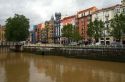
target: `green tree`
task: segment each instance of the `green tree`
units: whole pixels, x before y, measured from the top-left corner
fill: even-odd
[[[27,39],[29,35],[29,18],[28,20],[25,16],[16,14],[15,15],[13,18],[11,17],[6,20],[6,25],[5,36],[7,41],[23,41]]]
[[[77,41],[81,40],[81,37],[77,28],[75,27],[74,26],[72,37],[73,40],[79,42]]]
[[[71,24],[67,24],[69,25],[65,25],[62,30],[62,35],[63,37],[67,37],[69,41],[70,40],[77,41],[81,39],[80,35],[76,27]]]
[[[111,24],[110,25],[112,29],[111,31],[111,35],[118,41],[120,41],[122,37],[123,33],[125,33],[125,16],[123,13],[122,13],[118,15],[117,13],[111,21]]]
[[[64,37],[68,37],[66,38],[70,39],[72,38],[72,36],[73,25],[72,24],[68,24],[68,25],[63,26],[62,32],[62,36]]]
[[[87,33],[89,36],[90,37],[94,37],[94,25],[92,24],[94,24],[91,20],[90,23],[88,25],[88,29]]]
[[[89,37],[93,38],[97,41],[102,35],[104,27],[104,23],[100,20],[99,22],[96,18],[95,21],[92,22],[91,20],[90,23],[88,25],[88,29],[87,33],[89,36]]]

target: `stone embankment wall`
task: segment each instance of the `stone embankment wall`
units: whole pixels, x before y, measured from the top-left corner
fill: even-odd
[[[56,48],[26,48],[22,49],[25,51],[23,52],[29,52],[41,55],[61,56],[76,58],[91,59],[105,60],[112,61],[121,61],[125,62],[125,48],[79,48],[81,49],[77,48],[62,48],[56,47],[58,48],[54,47]]]

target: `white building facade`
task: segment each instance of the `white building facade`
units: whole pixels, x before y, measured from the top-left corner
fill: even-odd
[[[104,22],[105,26],[104,30],[102,34],[102,38],[99,39],[99,42],[102,44],[106,45],[110,45],[114,40],[112,36],[111,36],[109,32],[111,29],[110,24],[110,20],[113,19],[116,14],[121,14],[119,13],[124,12],[125,14],[125,6],[121,4],[119,4],[114,6],[106,8],[105,8],[98,10],[92,14],[92,21],[96,20],[94,19],[101,20]]]

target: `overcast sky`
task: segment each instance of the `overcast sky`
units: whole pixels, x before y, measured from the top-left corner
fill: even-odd
[[[46,21],[44,20],[49,20],[52,15],[54,15],[55,12],[61,12],[62,14],[62,16],[66,16],[76,14],[77,11],[87,8],[94,6],[97,6],[95,7],[100,8],[110,6],[116,4],[118,4],[122,1],[120,0],[0,0],[0,24],[4,25],[5,24],[5,20],[9,17],[14,15],[15,13],[19,14],[23,14],[24,15],[28,18],[30,19],[30,24],[32,28],[32,25],[40,23]]]

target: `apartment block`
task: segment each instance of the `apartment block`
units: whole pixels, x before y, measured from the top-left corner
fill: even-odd
[[[5,27],[1,25],[0,26],[0,42],[1,44],[4,40],[5,42]]]
[[[96,11],[98,9],[95,7],[90,7],[92,8],[85,9],[77,12],[76,26],[78,27],[79,32],[81,36],[84,41],[87,41],[88,37],[87,33],[88,25],[92,17],[92,13]]]
[[[114,40],[114,38],[110,35],[109,30],[110,32],[112,28],[110,26],[110,20],[113,19],[116,14],[119,14],[123,12],[125,13],[125,6],[121,4],[116,4],[118,5],[110,6],[112,7],[103,8],[99,10],[98,10],[92,14],[92,21],[96,20],[94,19],[101,20],[104,22],[105,26],[104,30],[102,34],[102,38],[99,39],[99,42],[102,44],[110,45]]]

